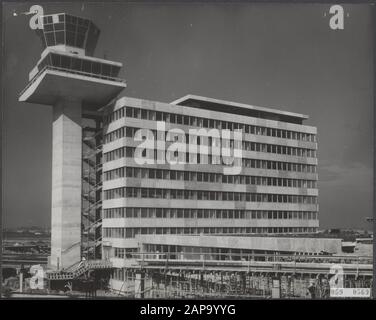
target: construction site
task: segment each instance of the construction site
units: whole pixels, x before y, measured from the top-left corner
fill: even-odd
[[[301,299],[308,298],[330,298],[331,282],[333,287],[333,278],[342,277],[344,288],[372,288],[372,257],[361,257],[341,256],[331,257],[287,255],[255,255],[247,257],[232,257],[233,261],[222,256],[223,260],[207,259],[201,254],[191,259],[176,259],[176,254],[146,253],[138,253],[127,259],[127,267],[122,269],[115,269],[110,261],[98,260],[89,260],[81,262],[69,268],[54,272],[48,270],[42,279],[43,285],[33,289],[30,285],[31,275],[28,268],[36,262],[23,261],[23,269],[18,269],[18,275],[8,279],[5,283],[11,290],[15,297],[20,293],[35,295],[47,294],[81,298],[111,297],[120,298],[186,298],[225,298],[229,299],[276,298]],[[115,275],[123,281],[121,286],[117,291],[111,288],[111,278]],[[342,267],[343,274],[339,273],[338,266]]]

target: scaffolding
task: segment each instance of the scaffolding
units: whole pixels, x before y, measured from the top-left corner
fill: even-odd
[[[112,290],[119,295],[135,298],[210,298],[235,298],[239,299],[246,298],[268,298],[277,297],[273,293],[274,289],[278,288],[278,297],[292,299],[297,298],[330,298],[329,274],[323,273],[314,274],[292,273],[243,271],[197,270],[186,269],[174,270],[155,269],[157,270],[128,268],[124,270],[125,275],[120,290]],[[363,276],[347,275],[344,280],[344,288],[372,288],[372,276]],[[274,286],[277,280],[277,287]]]
[[[329,270],[331,266],[341,264],[344,272],[343,277],[345,288],[372,288],[372,257],[350,256],[299,256],[292,254],[279,255],[261,254],[255,254],[242,260],[225,253],[228,259],[213,258],[201,253],[193,254],[183,257],[177,253],[144,252],[131,254],[131,262],[123,268],[114,271],[113,276],[115,293],[119,295],[136,298],[278,298],[329,298],[330,290],[329,281],[334,274]]]

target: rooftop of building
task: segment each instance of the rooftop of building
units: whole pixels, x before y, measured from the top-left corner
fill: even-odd
[[[170,103],[176,105],[192,107],[210,110],[242,115],[270,120],[288,122],[299,124],[302,124],[303,120],[309,119],[307,115],[285,111],[272,108],[263,107],[250,105],[236,102],[217,99],[195,95],[188,94]]]

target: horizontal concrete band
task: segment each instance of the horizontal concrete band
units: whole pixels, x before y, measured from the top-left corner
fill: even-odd
[[[226,106],[229,108],[234,107],[242,108],[246,110],[253,111],[260,111],[271,114],[276,115],[290,116],[291,117],[301,119],[308,119],[308,116],[303,114],[289,111],[276,109],[275,107],[256,106],[243,103],[226,100],[221,99],[217,99],[209,97],[201,96],[193,94],[188,94],[175,100],[169,103],[176,105],[188,105],[189,107],[189,102],[192,101],[199,104],[214,103]]]
[[[260,202],[247,202],[225,201],[195,200],[173,199],[161,199],[139,198],[117,198],[119,199],[103,200],[103,209],[111,208],[130,207],[170,208],[180,208],[203,209],[222,209],[265,210],[272,211],[270,210],[289,211],[318,211],[318,204],[300,204],[282,203]]]
[[[113,267],[118,269],[121,268],[129,267],[129,263],[124,260],[126,259],[116,258],[110,258],[111,264],[112,262]],[[110,280],[110,284],[112,289],[118,291],[122,291],[124,287],[124,281],[122,280],[118,280],[111,278]],[[134,264],[137,265],[137,263]]]
[[[111,238],[103,237],[103,238],[102,242],[104,247],[109,247],[109,246],[113,247],[124,248],[138,248],[138,240],[137,240],[134,238],[122,239],[124,238]]]
[[[102,79],[91,75],[90,76],[59,70],[59,71],[47,69],[33,79],[24,90],[19,98],[19,101],[25,101],[35,103],[50,105],[54,105],[58,98],[64,99],[68,96],[70,100],[83,101],[99,106],[107,103],[110,98],[117,94],[126,87],[126,83]]]
[[[276,194],[307,195],[312,196],[318,196],[318,189],[296,188],[269,186],[262,186],[239,184],[216,183],[200,182],[179,181],[173,180],[154,179],[132,178],[121,178],[108,181],[103,181],[103,191],[124,187],[158,188],[168,189],[191,190],[219,191],[228,192],[238,192]]]
[[[341,252],[341,239],[304,238],[304,237],[297,238],[279,237],[234,237],[228,236],[224,237],[208,236],[205,235],[197,236],[163,235],[137,235],[136,238],[140,244],[155,244],[202,247],[223,248],[258,250],[284,251],[301,252],[317,252],[324,251],[334,253]]]
[[[341,239],[306,238],[304,237],[295,238],[281,237],[261,237],[253,236],[247,237],[243,236],[226,236],[222,237],[206,235],[139,235],[134,239],[104,238],[104,244],[120,248],[127,248],[138,247],[146,244],[165,245],[208,248],[224,248],[250,250],[281,251],[290,252],[313,252],[317,253],[323,251],[331,253],[337,253],[341,252]]]
[[[154,228],[187,227],[196,227],[200,228],[205,227],[209,228],[222,227],[242,227],[240,228],[249,227],[319,227],[319,221],[314,219],[310,220],[286,219],[211,219],[203,219],[155,218],[117,218],[113,219],[103,219],[102,224],[103,228],[143,228],[150,227]]]
[[[128,106],[143,109],[173,113],[190,116],[194,116],[203,118],[234,122],[268,127],[288,130],[313,134],[317,134],[317,128],[312,126],[302,125],[278,121],[264,119],[240,115],[208,110],[197,108],[176,105],[172,104],[128,97],[123,97],[118,99],[115,104],[110,110],[114,111],[126,106]]]
[[[137,164],[133,158],[124,158],[126,157],[103,163],[103,173],[115,169],[125,167],[153,168],[156,169],[177,170],[182,171],[208,172],[219,173],[223,173],[223,168],[226,166],[220,165],[190,164],[181,165],[161,164]],[[318,180],[318,173],[311,173],[291,171],[287,171],[268,169],[243,167],[240,174],[245,175],[249,175],[269,177],[296,179],[314,180]]]
[[[248,133],[243,133],[242,139],[245,141],[257,142],[284,146],[297,147],[317,150],[317,143],[315,142],[291,139],[274,137],[272,136],[260,135]],[[126,117],[128,118],[121,118],[115,121],[104,127],[104,133],[108,134],[117,130],[123,127],[146,128],[144,129],[157,130],[157,121],[132,118]],[[197,130],[202,129],[210,135],[211,128],[204,128],[179,124],[174,124],[166,122],[165,125],[165,129],[166,131],[177,128],[182,130],[188,134],[190,129]],[[155,139],[158,137],[154,137]]]

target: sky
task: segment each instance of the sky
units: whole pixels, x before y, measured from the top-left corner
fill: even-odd
[[[128,86],[120,95],[166,102],[170,102],[188,93],[300,113],[310,115],[305,124],[316,126],[318,131],[319,216],[321,228],[371,228],[364,218],[372,215],[372,193],[373,77],[371,5],[344,5],[345,17],[344,30],[332,30],[329,26],[329,4],[277,4],[227,3],[215,4],[97,3],[42,3],[45,14],[65,12],[91,19],[102,31],[94,56],[122,62],[124,66],[119,76],[125,78]],[[3,23],[2,28],[4,45],[3,104],[3,221],[6,227],[29,226],[50,227],[51,197],[52,107],[18,102],[18,95],[27,83],[29,73],[40,57],[42,49],[39,38],[29,27],[29,17],[23,16],[14,17],[13,12],[27,12],[32,3],[3,3]]]

